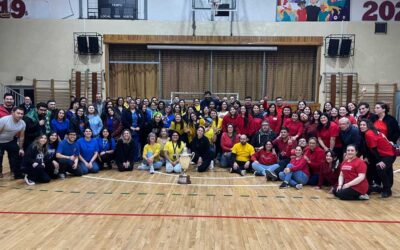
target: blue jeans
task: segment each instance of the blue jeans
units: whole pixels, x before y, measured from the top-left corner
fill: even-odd
[[[140,137],[138,133],[133,133],[132,135],[132,139],[134,143],[135,147],[134,146],[135,151],[134,149],[133,161],[135,162],[139,161],[141,153],[140,151],[141,151]]]
[[[279,173],[279,178],[283,181],[287,182],[291,186],[295,186],[298,184],[303,184],[303,185],[307,183],[309,178],[303,171],[299,170],[298,171],[286,173],[282,172]],[[292,164],[288,164],[287,166],[288,168],[292,168],[293,166]]]
[[[231,157],[232,153],[230,152],[226,153],[222,153],[220,161],[220,166],[223,168],[231,167],[232,163],[231,162]]]
[[[92,164],[92,169],[88,169],[85,164],[81,161],[79,161],[78,166],[81,170],[83,175],[90,173],[88,172],[93,173],[98,173],[99,171],[99,166],[97,162],[95,160]]]
[[[153,166],[155,170],[157,170],[161,169],[162,163],[163,165],[162,161],[153,161]],[[150,170],[150,164],[149,166],[146,160],[143,160],[143,170]],[[152,155],[153,157],[153,152],[148,152],[146,155],[147,158],[151,157]]]
[[[176,173],[181,173],[182,171],[182,169],[180,163],[178,163],[174,166],[169,162],[167,160],[166,165],[166,172],[169,173],[175,172]]]
[[[253,162],[252,165],[252,167],[256,173],[260,174],[265,176],[266,174],[266,170],[273,172],[278,168],[280,167],[279,164],[267,165],[265,165],[258,163]]]

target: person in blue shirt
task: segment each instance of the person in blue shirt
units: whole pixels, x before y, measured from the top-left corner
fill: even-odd
[[[88,114],[87,116],[88,118],[90,127],[93,133],[93,137],[97,138],[99,136],[100,132],[103,127],[103,123],[101,118],[100,116],[93,105],[89,105],[87,110]]]
[[[60,167],[59,171],[61,180],[66,178],[66,171],[76,176],[82,176],[82,172],[78,165],[79,148],[76,142],[77,135],[75,131],[69,130],[65,139],[60,142],[57,148],[56,157],[58,160]]]
[[[79,164],[78,164],[81,169],[83,175],[90,173],[97,173],[99,170],[99,166],[96,160],[98,156],[99,149],[98,144],[96,139],[92,138],[93,133],[91,129],[90,128],[86,128],[84,132],[84,137],[79,139],[78,140],[77,142],[80,154],[79,157]]]
[[[111,162],[114,158],[114,152],[116,145],[115,139],[113,138],[112,137],[108,129],[104,127],[101,131],[100,136],[101,137],[97,138],[97,142],[99,150],[99,155],[97,161],[101,170],[102,169],[104,168],[104,164],[107,164],[107,169],[112,169],[112,165]]]
[[[69,128],[69,121],[70,120],[66,119],[65,111],[61,109],[60,109],[55,112],[55,119],[54,117],[51,121],[51,130],[56,132],[58,135],[60,140],[64,140],[64,138]]]

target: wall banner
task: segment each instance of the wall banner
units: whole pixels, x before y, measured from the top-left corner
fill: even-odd
[[[277,6],[276,21],[281,22],[285,22],[318,21],[322,22],[335,21],[350,21],[350,0],[322,0],[324,1],[316,0],[277,0]]]

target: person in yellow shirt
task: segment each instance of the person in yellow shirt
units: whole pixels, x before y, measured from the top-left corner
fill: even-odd
[[[149,170],[150,174],[154,174],[155,170],[156,170],[160,169],[162,165],[162,161],[160,159],[160,150],[161,146],[160,144],[156,142],[156,136],[153,132],[148,135],[148,144],[146,144],[143,150],[143,160],[142,164],[137,168],[140,170]]]
[[[212,122],[213,122],[211,118],[206,118],[204,121],[205,132],[204,135],[209,141],[210,143],[210,150],[215,157],[216,153],[216,150],[215,143],[217,139],[216,129],[214,128],[212,128]],[[214,167],[214,159],[212,159],[210,165],[210,169],[211,171]]]
[[[252,170],[250,166],[250,162],[251,156],[255,153],[255,149],[254,148],[251,144],[247,143],[247,136],[243,134],[243,135],[240,136],[240,142],[235,144],[232,149],[232,159],[233,165],[231,169],[230,170],[231,173],[237,173],[243,176],[247,174],[245,173]]]
[[[170,132],[175,131],[176,131],[182,136],[186,133],[187,129],[187,125],[183,120],[181,115],[177,114],[175,114],[175,117],[173,121],[172,121],[170,126],[169,129]]]
[[[192,113],[190,116],[187,126],[188,143],[190,143],[195,135],[196,137],[196,132],[199,126],[203,126],[204,124],[204,119],[197,116],[196,113]]]
[[[164,149],[164,155],[166,162],[166,172],[169,173],[175,172],[176,173],[181,173],[182,169],[179,160],[180,155],[186,147],[185,143],[180,140],[180,136],[178,132],[174,131],[171,136],[171,141],[169,141],[165,144]]]
[[[193,105],[196,111],[199,113],[201,109],[200,102],[201,101],[197,98],[196,97],[193,101]]]

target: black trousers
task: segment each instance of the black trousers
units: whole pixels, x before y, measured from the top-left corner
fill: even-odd
[[[110,166],[111,166],[111,161],[113,160],[114,156],[115,155],[107,153],[103,155],[99,155],[99,156],[97,160],[97,161],[99,165],[100,169],[103,169],[104,168],[104,164],[106,164]]]
[[[279,168],[278,168],[274,171],[277,176],[279,176],[279,173],[283,171],[290,162],[290,158],[286,158],[288,159],[283,159],[279,160],[278,164],[279,166]]]
[[[51,178],[48,174],[45,168],[40,166],[38,166],[34,168],[32,167],[27,167],[25,168],[28,175],[28,179],[38,183],[46,183],[50,182]]]
[[[78,165],[75,169],[72,167],[74,165],[74,161],[73,161],[69,159],[59,159],[59,164],[60,166],[59,173],[66,174],[64,173],[68,172],[75,176],[82,176],[83,174],[81,169]]]
[[[376,173],[382,184],[382,191],[385,192],[391,192],[391,189],[393,185],[393,164],[396,158],[394,156],[392,157],[384,157],[380,160],[385,163],[386,167],[383,169],[382,169],[378,166],[375,165],[376,171]]]
[[[127,167],[129,168],[125,168],[123,164],[124,163],[117,163],[118,170],[121,172],[126,171],[132,171],[133,169],[133,163],[129,163],[131,164]]]
[[[211,160],[214,159],[214,155],[212,151],[210,150],[207,156],[203,156],[202,158],[202,162],[203,161],[201,165],[197,167],[197,171],[199,172],[203,172],[207,171],[207,170],[211,163]],[[193,162],[197,163],[200,156],[196,154],[195,155],[193,159]]]
[[[21,163],[21,158],[19,154],[19,147],[16,139],[6,143],[0,143],[0,159],[2,163],[4,152],[7,151],[11,170],[14,174],[15,177],[20,177],[22,176]],[[1,172],[2,170],[2,165],[1,167]]]
[[[245,169],[244,165],[245,167],[246,162],[240,161],[235,161],[238,165],[239,167],[236,169],[235,170],[232,165],[232,171],[234,173],[242,174],[241,173],[242,170],[246,170],[246,172],[252,173],[253,171],[254,170],[252,168],[250,163],[249,166],[247,169]]]
[[[351,188],[342,189],[338,191],[337,190],[335,187],[333,190],[333,194],[337,197],[342,200],[359,200],[359,196],[362,194],[358,192]]]

